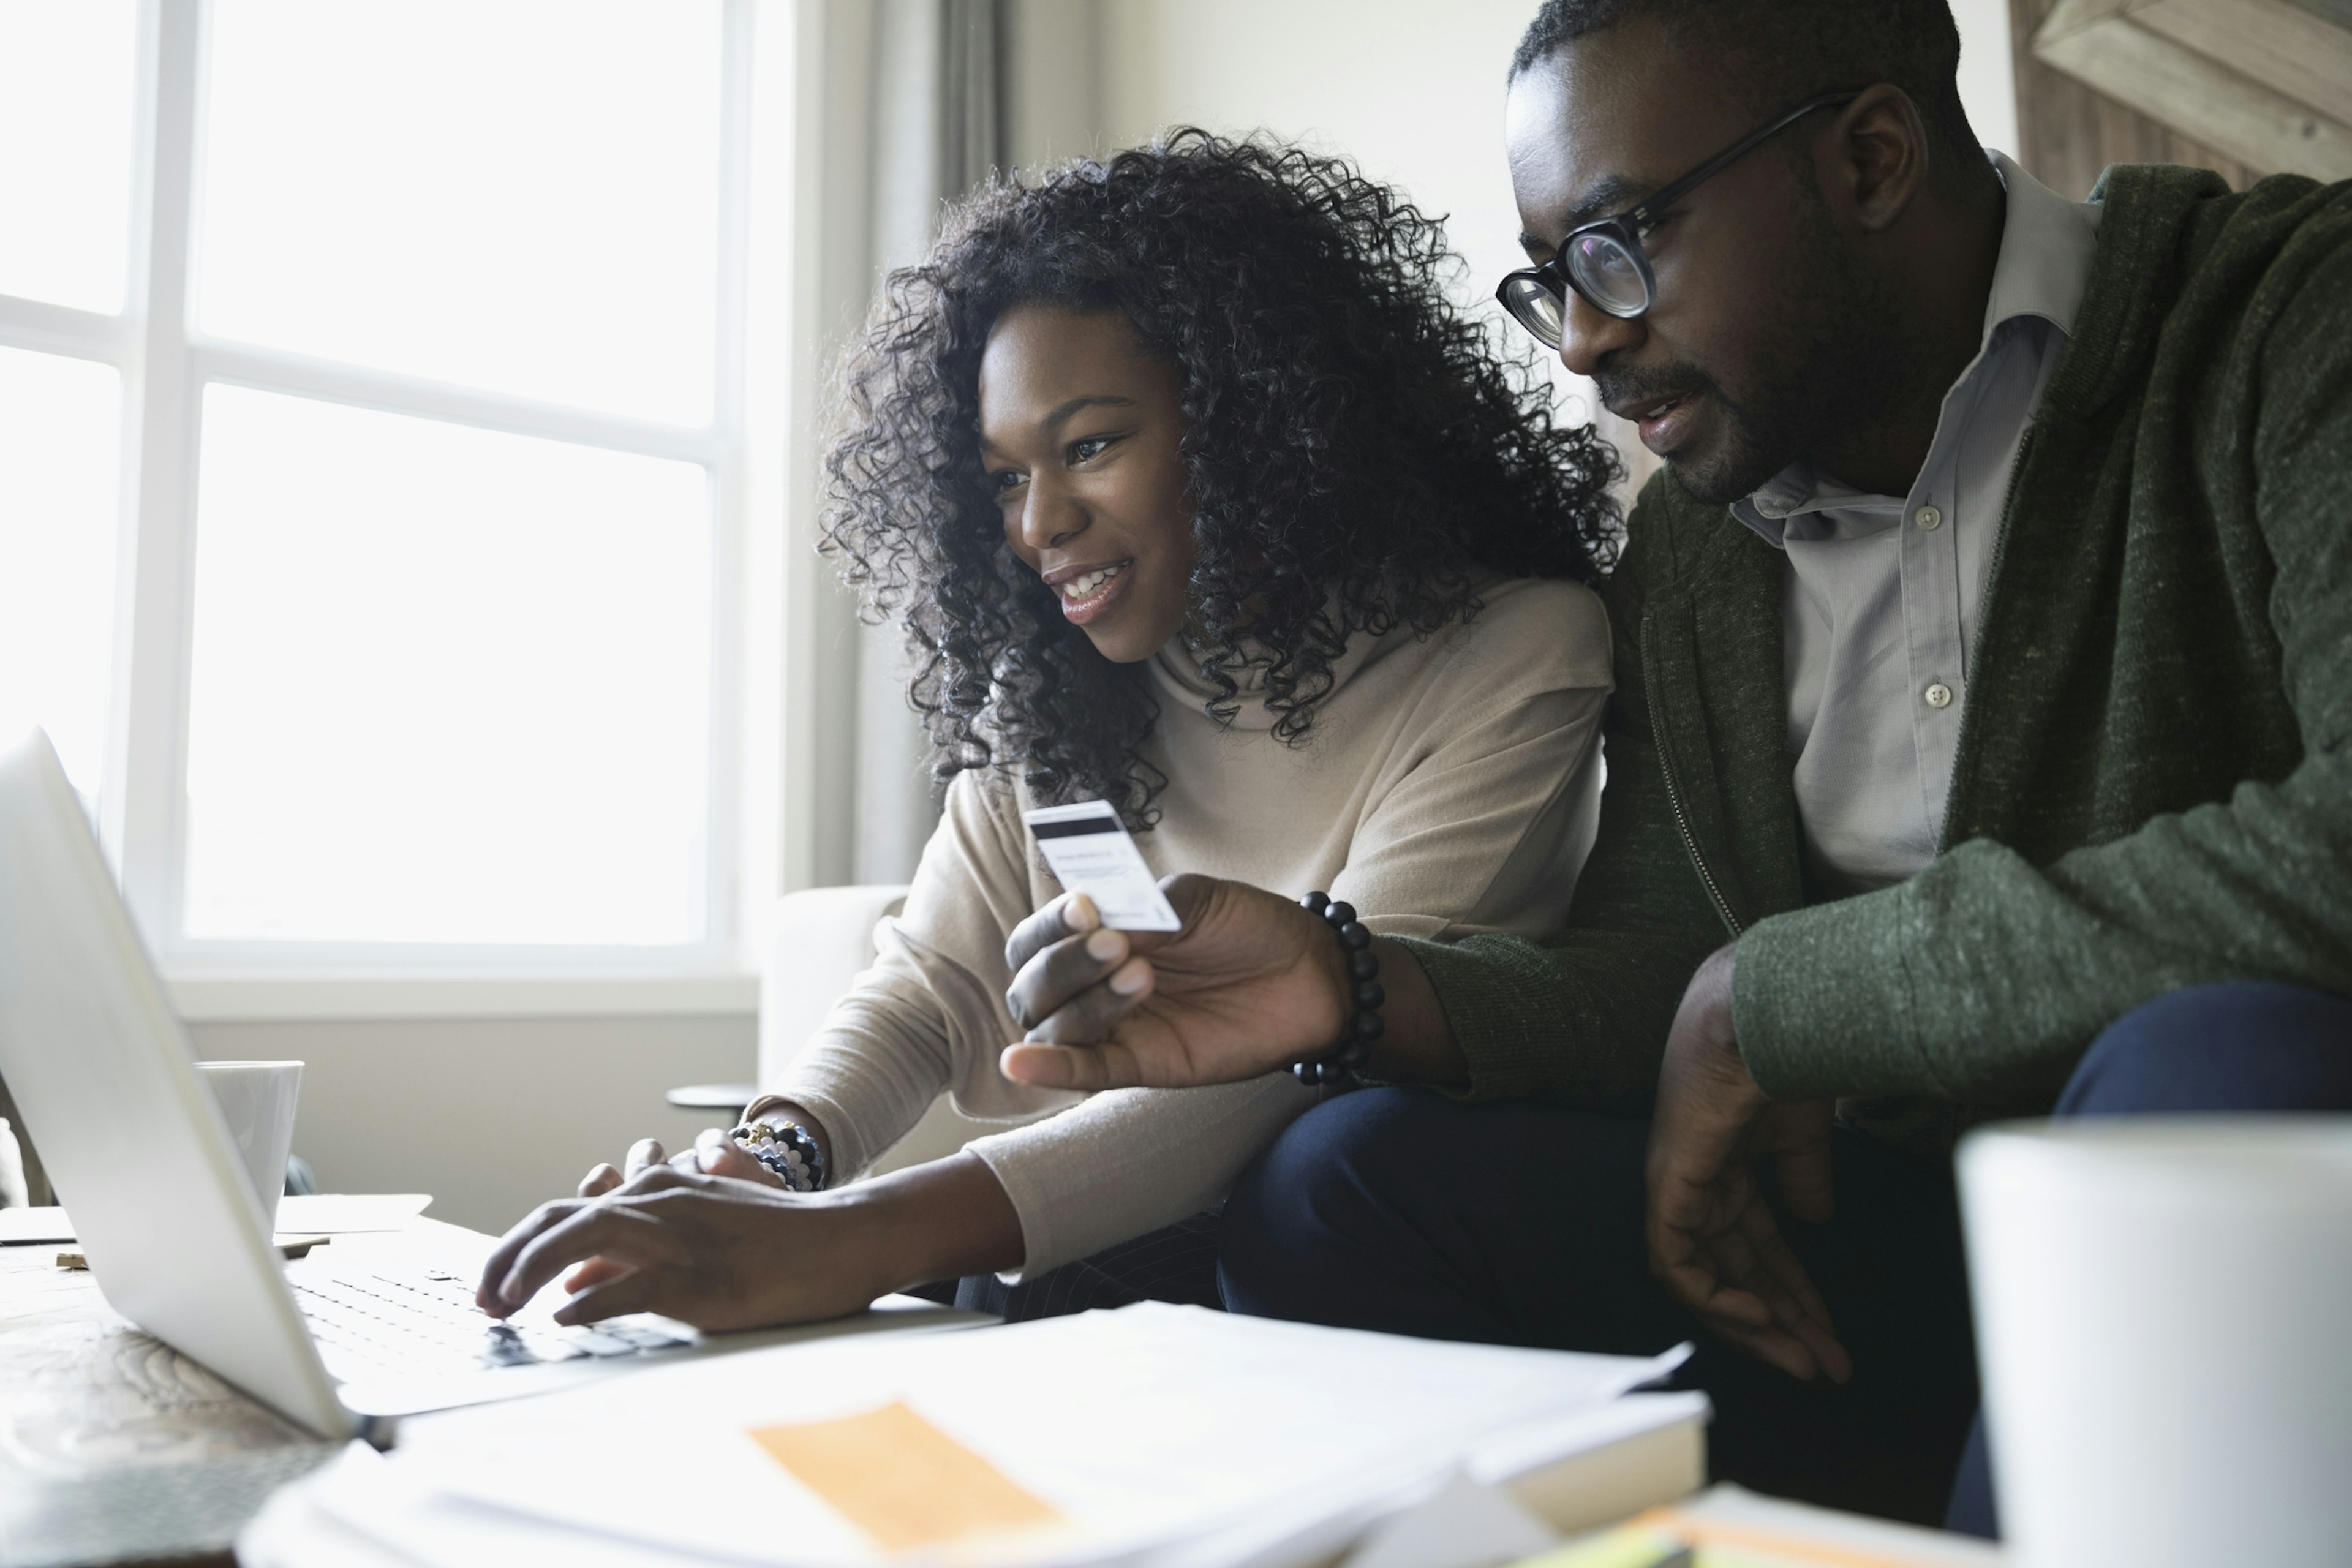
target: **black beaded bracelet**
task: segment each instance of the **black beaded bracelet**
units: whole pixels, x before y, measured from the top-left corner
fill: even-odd
[[[828,1175],[825,1159],[814,1135],[797,1123],[763,1118],[737,1126],[729,1135],[733,1142],[774,1175],[791,1191],[803,1193],[823,1189]]]
[[[1379,959],[1371,950],[1371,932],[1357,920],[1356,910],[1345,901],[1335,901],[1319,889],[1301,899],[1301,906],[1321,916],[1332,927],[1347,955],[1354,1012],[1342,1037],[1322,1058],[1293,1064],[1292,1070],[1300,1082],[1308,1086],[1342,1084],[1369,1063],[1372,1044],[1380,1038],[1385,1026],[1378,1011],[1386,997],[1379,981]]]

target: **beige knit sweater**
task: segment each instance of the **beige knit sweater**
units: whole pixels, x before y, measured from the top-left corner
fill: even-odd
[[[1538,940],[1558,930],[1598,816],[1600,721],[1611,686],[1608,625],[1596,595],[1572,582],[1506,580],[1486,587],[1481,614],[1424,640],[1403,631],[1351,644],[1302,744],[1277,741],[1263,701],[1244,692],[1238,719],[1224,727],[1205,713],[1206,689],[1168,653],[1150,665],[1161,713],[1143,755],[1167,777],[1157,826],[1136,839],[1157,874],[1192,870],[1297,895],[1324,888],[1384,933],[1433,937],[1499,931]],[[1004,942],[1015,925],[1061,891],[1021,822],[1026,790],[1005,775],[967,772],[955,779],[899,918],[883,922],[877,964],[860,976],[772,1089],[806,1108],[830,1134],[838,1181],[858,1175],[947,1091],[963,1115],[1008,1127],[969,1146],[1001,1180],[1022,1221],[1028,1277],[1187,1215],[1221,1199],[1245,1164],[1318,1096],[1285,1074],[1219,1089],[1075,1093],[1016,1086],[998,1071],[999,1052],[1021,1035],[1006,1010]]]

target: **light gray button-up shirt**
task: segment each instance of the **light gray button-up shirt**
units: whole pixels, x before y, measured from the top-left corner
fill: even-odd
[[[2101,208],[2066,201],[1998,153],[1991,155],[2006,186],[2006,218],[1979,353],[1947,394],[1929,454],[1909,493],[1901,497],[1858,492],[1801,460],[1734,506],[1735,516],[1785,552],[1785,671],[1796,798],[1811,873],[1829,891],[1865,891],[1909,878],[1932,859],[1943,821],[1969,674],[1967,662],[1989,563],[2021,444],[2074,321],[2091,267]]]

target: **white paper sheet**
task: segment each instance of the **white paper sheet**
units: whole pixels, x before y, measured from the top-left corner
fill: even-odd
[[[1401,1339],[1151,1304],[957,1335],[782,1348],[652,1372],[572,1393],[418,1420],[406,1426],[394,1466],[424,1489],[583,1531],[718,1562],[850,1568],[886,1561],[864,1535],[767,1456],[746,1434],[757,1426],[840,1417],[898,1399],[1064,1514],[1066,1529],[993,1548],[903,1555],[893,1563],[1129,1563],[1244,1520],[1310,1521],[1359,1509],[1368,1520],[1444,1479],[1479,1438],[1505,1427],[1606,1401],[1666,1373],[1682,1357],[1605,1357]]]
[[[1503,1490],[1458,1476],[1433,1496],[1375,1526],[1345,1561],[1344,1568],[1492,1568],[1535,1555],[1558,1543],[1558,1535]]]

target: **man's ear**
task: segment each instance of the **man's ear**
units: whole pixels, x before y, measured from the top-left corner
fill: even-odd
[[[1868,233],[1884,232],[1896,222],[1928,181],[1930,151],[1924,118],[1909,96],[1895,86],[1882,83],[1867,89],[1842,111],[1827,144],[1822,171],[1823,194],[1834,210],[1842,207],[1856,226]]]

